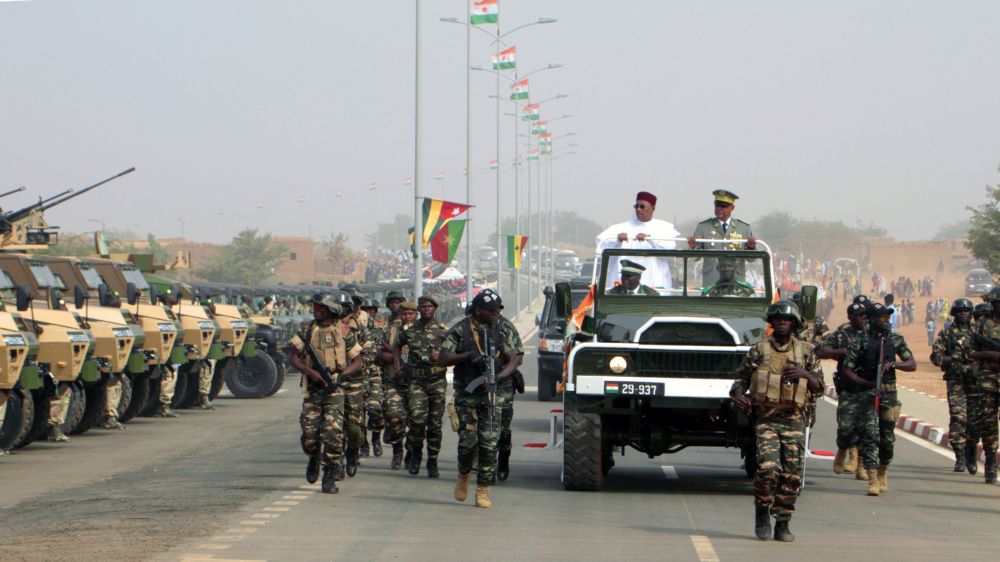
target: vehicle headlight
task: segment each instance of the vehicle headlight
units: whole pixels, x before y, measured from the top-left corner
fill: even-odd
[[[612,372],[616,374],[620,374],[624,372],[628,365],[626,358],[622,356],[615,356],[610,359],[609,363],[609,367]]]
[[[554,353],[562,353],[564,348],[564,341],[561,339],[552,338],[554,339],[542,339],[539,343],[539,350]]]

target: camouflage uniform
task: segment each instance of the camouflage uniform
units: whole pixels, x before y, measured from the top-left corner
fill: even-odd
[[[998,444],[998,395],[1000,395],[1000,370],[996,370],[989,362],[983,362],[977,376],[980,399],[979,418],[976,424],[983,443],[983,450],[986,461],[986,473],[989,480],[991,471],[995,476],[996,470],[996,455]],[[995,340],[1000,341],[1000,322],[991,317],[987,316],[980,321],[978,331],[979,335]],[[976,350],[984,350],[977,343]]]
[[[59,384],[56,390],[56,394],[50,399],[48,423],[49,429],[48,441],[63,442],[68,441],[69,438],[62,433],[61,428],[65,421],[69,409],[71,394],[71,387],[67,384]]]
[[[365,426],[366,398],[365,394],[366,382],[366,372],[363,368],[341,382],[344,394],[345,435],[350,449],[359,449],[365,444]],[[361,353],[365,366],[374,361],[373,342],[367,329],[367,321],[351,316],[342,321],[347,330],[351,333]]]
[[[385,421],[386,429],[385,442],[390,444],[401,443],[406,431],[408,388],[408,382],[405,377],[405,373],[397,373],[394,364],[383,365],[383,377],[385,397]],[[389,345],[394,347],[403,327],[401,319],[393,321],[387,329],[386,340]],[[404,354],[400,357],[406,357],[407,348],[403,348]]]
[[[703,296],[718,297],[727,297],[731,296],[740,297],[752,297],[756,295],[752,285],[745,282],[733,280],[727,283],[718,283],[702,289]]]
[[[753,404],[753,418],[757,449],[757,469],[753,484],[756,508],[769,508],[776,521],[788,521],[795,510],[795,503],[800,491],[803,469],[807,407],[790,404],[784,407],[764,406],[756,403],[751,393]],[[772,336],[755,343],[737,371],[731,390],[731,395],[742,394],[751,389],[751,379],[759,369],[769,367],[764,363],[769,354],[791,354],[808,371],[822,384],[823,374],[821,366],[811,349],[805,343],[792,338],[785,347],[780,347]],[[807,390],[806,406],[814,401],[823,393]],[[803,378],[798,384],[808,384]]]
[[[300,419],[302,433],[301,440],[303,451],[311,457],[322,452],[322,466],[326,469],[339,468],[343,454],[344,391],[342,385],[331,391],[302,375],[303,403]],[[302,337],[310,342],[313,348],[322,359],[333,376],[343,370],[348,364],[348,350],[355,347],[356,341],[353,334],[339,321],[335,320],[330,326],[323,327],[309,323]],[[311,360],[306,356],[304,359],[308,364]]]
[[[419,466],[426,434],[428,461],[436,460],[440,451],[442,436],[442,420],[445,412],[447,384],[446,375],[446,368],[434,365],[431,358],[431,352],[439,348],[448,330],[448,326],[436,321],[426,324],[419,320],[404,329],[399,335],[396,346],[406,346],[408,350],[407,372],[409,376],[406,448],[414,460],[414,464]]]
[[[374,432],[381,432],[385,426],[383,414],[383,408],[384,398],[382,369],[377,355],[381,350],[382,344],[385,340],[385,326],[378,323],[374,316],[369,316],[368,329],[372,342],[372,349],[374,353],[371,362],[366,364],[365,375],[367,399],[367,404],[366,408],[368,417],[367,428]]]
[[[946,382],[950,418],[949,429],[949,440],[957,458],[965,460],[966,442],[978,444],[979,436],[974,420],[980,419],[979,408],[981,399],[976,377],[975,362],[970,356],[973,349],[973,329],[971,325],[961,326],[955,324],[939,333],[932,347],[932,362],[939,365],[943,357],[952,357],[952,362],[943,376]]]
[[[889,333],[885,342],[889,344],[885,351],[885,360],[889,361],[890,369],[881,377],[884,389],[880,402],[878,427],[879,438],[876,444],[879,464],[886,466],[891,463],[894,455],[895,429],[901,410],[901,403],[898,398],[894,365],[896,356],[905,361],[912,357],[912,353],[908,347],[903,336],[897,333]],[[871,328],[864,337],[858,338],[849,346],[847,355],[844,360],[844,366],[851,369],[860,375],[859,369],[864,372],[866,365],[866,354],[871,346],[878,346],[878,337],[883,336]],[[866,467],[872,451],[866,453],[864,440],[862,443],[861,456],[866,459]],[[869,380],[876,380],[873,372]],[[869,371],[874,371],[872,366]],[[862,434],[862,440],[866,435]]]
[[[514,411],[515,390],[512,379],[508,378],[500,382],[498,386],[498,394],[503,394],[504,403],[501,416],[501,430],[498,445],[498,453],[500,457],[508,458],[512,450],[512,436],[511,427]],[[513,348],[516,354],[520,357],[524,355],[523,342],[514,324],[502,314],[499,319],[501,329],[505,332],[505,338],[509,338],[513,343]]]
[[[486,389],[481,387],[470,393],[465,387],[481,374],[472,365],[467,362],[455,365],[454,401],[459,419],[458,465],[460,474],[468,474],[474,467],[474,461],[478,459],[477,485],[490,486],[494,480],[502,411],[506,402],[505,393],[498,389],[495,406],[491,412]],[[471,316],[457,322],[448,332],[440,349],[455,353],[460,353],[479,348],[480,343],[475,335],[477,330],[484,329],[491,330],[499,357],[516,349],[516,343],[510,332],[500,328],[500,322],[491,326],[478,323]],[[501,370],[502,361],[496,361],[497,373]],[[470,330],[472,337],[466,338],[466,330]],[[487,421],[492,416],[492,425]]]
[[[837,420],[837,445],[839,449],[850,449],[857,448],[860,443],[860,432],[868,430],[860,418],[860,407],[865,404],[872,405],[874,400],[873,395],[870,402],[863,389],[850,384],[842,374],[843,364],[843,357],[838,362],[834,382],[838,395]],[[849,324],[845,324],[822,340],[820,346],[836,350],[847,349],[851,343],[864,335],[865,329],[857,330]],[[871,436],[873,443],[877,434],[877,430],[873,414],[871,428],[876,434]]]

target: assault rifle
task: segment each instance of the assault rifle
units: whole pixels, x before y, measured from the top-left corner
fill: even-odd
[[[497,380],[496,363],[495,359],[496,347],[492,337],[492,331],[491,327],[478,330],[482,344],[482,348],[485,352],[483,358],[485,361],[484,374],[476,378],[466,386],[466,391],[472,393],[481,386],[485,386],[487,394],[487,399],[489,408],[488,413],[488,421],[491,432],[495,430],[495,416],[494,411],[496,406],[497,388],[498,384]]]
[[[877,365],[875,384],[875,393],[874,406],[877,415],[880,407],[882,383],[885,360],[885,336],[880,336],[879,351],[879,357]]]
[[[1000,341],[998,341],[981,334],[975,334],[974,340],[978,348],[984,351],[989,351],[1000,352]]]
[[[310,359],[312,364],[313,369],[317,371],[324,385],[328,390],[332,391],[336,389],[339,383],[333,380],[330,372],[321,360],[309,340],[311,337],[306,340],[298,338],[302,345],[302,349]]]

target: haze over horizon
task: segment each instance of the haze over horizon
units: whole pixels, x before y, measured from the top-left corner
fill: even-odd
[[[711,190],[724,186],[741,196],[735,215],[750,220],[779,209],[801,218],[876,223],[900,240],[931,239],[941,225],[968,217],[965,208],[984,202],[984,186],[1000,184],[1000,68],[999,3],[978,1],[943,4],[929,1],[843,2],[829,5],[795,2],[662,2],[596,3],[501,0],[501,32],[544,16],[560,20],[512,34],[521,74],[554,62],[565,66],[531,76],[532,101],[568,94],[542,105],[542,118],[551,120],[557,154],[576,152],[552,164],[558,207],[608,224],[628,219],[635,191],[646,189],[660,196],[656,217],[681,223],[711,215]],[[414,3],[236,1],[44,1],[0,3],[0,70],[6,78],[0,113],[0,191],[26,184],[28,192],[1,200],[3,209],[17,208],[70,187],[83,187],[134,165],[138,171],[51,211],[48,220],[70,232],[92,231],[101,219],[109,228],[224,243],[246,226],[281,236],[347,234],[356,249],[376,224],[413,211],[413,191],[401,182],[413,173]],[[423,189],[426,196],[465,200],[465,30],[438,18],[464,16],[465,1],[423,0],[421,13],[423,88]],[[479,246],[495,226],[496,179],[487,166],[496,156],[495,80],[488,73],[472,72],[473,242]],[[513,117],[503,116],[501,134],[502,214],[513,214]],[[473,32],[473,64],[489,67],[492,48],[485,33]]]

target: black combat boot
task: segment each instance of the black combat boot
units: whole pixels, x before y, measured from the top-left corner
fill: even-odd
[[[433,478],[435,479],[439,477],[439,472],[437,458],[428,458],[426,466],[427,470],[427,474],[429,478]]]
[[[357,472],[359,453],[358,449],[349,447],[346,451],[346,475],[353,478]]]
[[[316,482],[318,480],[320,471],[320,454],[317,454],[310,456],[307,466],[306,473],[306,481],[311,484]]]
[[[978,468],[977,441],[967,441],[965,448],[966,469],[971,476],[977,474]]]
[[[985,462],[984,470],[985,478],[985,482],[988,484],[995,484],[997,481],[997,466],[996,451],[986,450],[984,448]]]
[[[335,473],[335,480],[340,481],[344,480],[346,476],[345,468],[344,464],[340,464],[336,466]]]
[[[360,449],[360,456],[366,458],[370,457],[370,446],[366,436],[365,441]]]
[[[410,462],[409,471],[410,475],[418,475],[420,471],[420,467],[422,459],[422,454],[421,450],[416,452],[412,453]]]
[[[498,461],[496,471],[496,478],[501,481],[505,481],[509,478],[510,466],[509,468],[510,451],[500,451],[498,455]]]
[[[953,470],[955,472],[964,472],[966,469],[965,446],[957,446],[953,447],[955,455],[955,464]]]
[[[372,454],[376,457],[381,457],[383,453],[382,445],[380,440],[380,436],[378,431],[373,431],[371,437],[371,444]]]
[[[336,484],[336,475],[338,471],[337,467],[325,467],[322,482],[322,493],[337,494],[339,490]]]
[[[408,472],[411,468],[412,458],[412,454],[408,447],[405,451],[404,462],[404,467]],[[401,447],[404,444],[400,443]]]
[[[787,519],[782,521],[776,521],[774,532],[774,538],[776,541],[787,542],[793,542],[795,538],[789,529],[789,522]]]
[[[755,507],[755,534],[759,540],[769,540],[771,536],[771,526],[769,508],[765,506],[766,507]]]
[[[403,448],[402,443],[393,443],[392,446],[393,452],[393,456],[391,462],[390,468],[393,470],[399,470],[401,466],[403,458]]]

